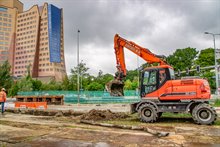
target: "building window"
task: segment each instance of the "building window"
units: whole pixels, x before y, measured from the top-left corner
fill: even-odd
[[[1,7],[0,6],[0,11],[5,12],[7,11],[7,8]]]

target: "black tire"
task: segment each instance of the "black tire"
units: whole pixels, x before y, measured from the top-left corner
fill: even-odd
[[[158,118],[160,118],[162,116],[163,112],[158,112]]]
[[[158,121],[162,115],[164,113],[162,112],[158,112],[157,115],[158,116],[156,121]]]
[[[145,103],[146,104],[143,104],[140,106],[138,111],[141,121],[145,122],[149,122],[151,123],[156,121],[158,117],[158,114],[156,109],[153,105]]]
[[[198,105],[198,103],[193,103],[190,107],[189,112],[192,116],[192,112],[196,105]]]
[[[189,110],[189,111],[192,116],[193,109],[195,108]]]
[[[214,108],[209,105],[205,103],[201,103],[197,105],[197,107],[196,105],[192,111],[192,117],[195,122],[195,123],[204,125],[208,125],[213,124],[217,117],[217,114]]]

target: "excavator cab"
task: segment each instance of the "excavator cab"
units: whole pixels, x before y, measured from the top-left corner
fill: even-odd
[[[161,87],[166,83],[166,81],[175,79],[174,73],[173,69],[166,65],[162,65],[164,66],[159,66],[150,68],[146,68],[142,73],[141,83],[140,88],[141,92],[140,90],[141,97],[143,97],[147,94],[151,93],[157,90]]]

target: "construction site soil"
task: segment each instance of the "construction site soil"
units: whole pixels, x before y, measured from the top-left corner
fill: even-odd
[[[162,117],[160,121],[156,123],[143,123],[139,122],[138,118],[126,113],[120,113],[112,112],[109,110],[92,110],[84,114],[72,111],[57,111],[43,112],[43,110],[12,110],[3,116],[0,115],[0,147],[9,147],[7,146],[22,147],[29,146],[36,147],[45,146],[52,147],[71,146],[90,147],[125,147],[164,146],[200,146],[198,147],[207,146],[220,146],[220,126],[216,125],[209,126],[201,125],[197,125],[192,122],[191,118],[183,118],[178,121],[174,118]],[[159,137],[158,132],[167,132],[167,134]],[[90,124],[86,124],[81,120],[86,120],[86,122],[93,122]],[[116,127],[114,126],[124,126],[122,127]],[[103,126],[98,124],[104,124]],[[138,129],[143,128],[145,129]]]
[[[91,120],[95,121],[102,120],[112,120],[119,119],[123,119],[128,117],[128,115],[124,113],[116,113],[112,112],[109,110],[96,110],[94,109],[90,111],[89,112],[82,115],[81,118],[83,120]]]

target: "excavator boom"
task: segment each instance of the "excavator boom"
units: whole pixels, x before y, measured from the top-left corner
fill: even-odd
[[[152,53],[149,49],[145,48],[142,47],[131,41],[129,41],[121,37],[117,34],[116,34],[114,38],[114,45],[115,53],[116,57],[117,71],[115,75],[115,79],[112,81],[106,84],[106,88],[109,93],[113,96],[123,96],[123,90],[124,84],[123,80],[126,76],[126,68],[124,52],[124,48],[125,48],[131,51],[143,59],[148,63],[150,64],[154,63],[158,63],[161,65],[167,65],[166,61],[163,59],[165,56],[156,55]]]
[[[114,46],[116,58],[117,67],[119,72],[122,72],[125,77],[126,75],[126,68],[124,54],[124,47],[131,51],[143,59],[148,63],[150,64],[155,63],[159,63],[161,65],[167,65],[166,61],[163,58],[166,56],[157,55],[152,53],[149,49],[145,48],[142,47],[131,41],[129,41],[121,37],[117,34],[116,34],[114,38]]]

